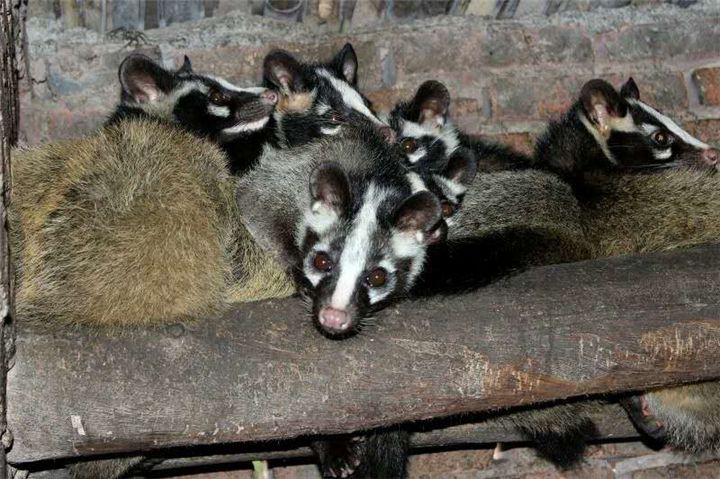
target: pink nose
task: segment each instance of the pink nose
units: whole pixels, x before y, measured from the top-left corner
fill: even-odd
[[[278,100],[278,95],[275,91],[271,90],[266,90],[260,94],[260,97],[268,103],[272,104],[276,104]]]
[[[717,165],[720,161],[720,151],[713,148],[711,148],[706,150],[702,151],[701,156],[702,161],[707,164],[712,166],[713,165]]]
[[[343,331],[347,329],[350,324],[349,317],[346,311],[340,310],[329,306],[325,306],[320,310],[319,317],[319,321],[322,326],[330,330]]]

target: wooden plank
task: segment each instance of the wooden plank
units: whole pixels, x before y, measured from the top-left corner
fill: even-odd
[[[135,330],[119,334],[84,330],[50,331],[19,325],[16,362],[8,377],[8,419],[16,440],[8,458],[15,464],[39,460],[106,453],[127,453],[178,446],[257,442],[321,434],[343,433],[407,421],[414,421],[598,393],[613,392],[720,377],[720,272],[720,245],[710,245],[688,250],[537,268],[469,295],[404,302],[377,315],[376,322],[358,337],[344,341],[329,341],[314,331],[302,302],[292,299],[245,304],[221,318],[157,330]]]

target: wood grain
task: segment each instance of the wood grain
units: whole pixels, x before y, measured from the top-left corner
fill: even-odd
[[[537,268],[467,295],[406,302],[382,312],[360,336],[344,341],[329,341],[314,331],[303,305],[298,299],[245,304],[223,317],[159,330],[137,330],[116,334],[88,330],[56,331],[19,325],[15,366],[9,373],[8,419],[16,441],[7,458],[14,463],[106,453],[130,453],[179,446],[258,442],[321,434],[344,433],[401,422],[416,421],[566,398],[720,377],[720,246],[710,245],[690,250],[608,259]]]

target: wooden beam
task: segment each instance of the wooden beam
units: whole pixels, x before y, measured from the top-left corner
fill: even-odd
[[[8,421],[16,439],[8,459],[15,464],[95,454],[130,453],[180,446],[242,443],[349,432],[380,426],[608,392],[615,392],[720,377],[720,245],[710,245],[689,250],[609,259],[537,268],[465,296],[409,301],[385,311],[358,337],[343,341],[328,341],[315,331],[300,300],[290,299],[246,304],[220,318],[155,330],[136,330],[118,334],[85,330],[59,331],[19,324],[15,364],[8,377]]]
[[[284,442],[235,445],[227,445],[214,448],[204,447],[201,451],[184,449],[172,451],[159,451],[159,455],[154,455],[147,458],[145,471],[162,472],[163,476],[172,473],[180,476],[188,469],[208,468],[217,469],[232,469],[238,465],[256,460],[272,460],[301,459],[313,463],[315,455],[305,441]],[[421,453],[448,447],[494,448],[498,442],[515,445],[525,443],[526,439],[504,421],[491,420],[416,432],[411,436],[412,452]],[[627,418],[625,411],[618,404],[607,404],[590,415],[598,430],[595,441],[600,442],[617,442],[623,440],[638,439],[638,433]],[[69,470],[54,462],[50,466],[55,469],[34,469],[28,479],[71,479]]]
[[[415,433],[412,437],[412,450],[419,451],[450,446],[477,447],[495,447],[496,443],[519,443],[526,442],[526,438],[519,434],[515,429],[508,427],[506,422],[488,420],[483,422],[453,426]],[[259,459],[267,460],[303,458],[314,458],[314,454],[309,447],[302,447],[278,450],[269,450],[267,443],[254,451],[197,456],[169,457],[152,466],[152,471],[161,471],[180,470],[184,468],[211,467],[241,463]],[[592,418],[598,429],[597,440],[608,441],[617,441],[637,438],[638,434],[622,408],[616,404],[608,404],[593,414]]]
[[[11,148],[16,145],[18,138],[19,108],[18,83],[19,79],[17,64],[16,48],[20,41],[21,23],[27,8],[27,2],[14,2],[10,0],[0,0],[0,479],[8,476],[6,462],[6,448],[11,444],[10,435],[6,434],[7,430],[6,411],[6,383],[8,358],[12,353],[13,335],[10,320],[14,312],[13,292],[11,283],[12,271],[10,256],[7,226],[6,198],[9,194],[10,162]]]

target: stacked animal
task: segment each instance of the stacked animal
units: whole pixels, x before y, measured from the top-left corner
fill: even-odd
[[[617,92],[608,82],[593,80],[584,85],[579,102],[558,122],[549,126],[547,134],[538,142],[536,158],[539,166],[554,171],[568,179],[580,200],[583,227],[595,257],[665,250],[691,246],[720,239],[720,223],[716,220],[720,197],[720,178],[715,174],[720,162],[720,152],[690,135],[672,120],[641,100],[638,87],[631,77]],[[622,402],[641,431],[672,446],[693,452],[716,449],[720,444],[720,382],[654,390],[637,397],[626,398]],[[584,413],[578,413],[574,424],[588,418]]]
[[[194,72],[188,58],[180,69],[171,72],[143,55],[130,55],[120,67],[121,103],[103,128],[88,138],[16,152],[10,212],[12,240],[18,266],[18,313],[21,320],[114,327],[190,320],[222,312],[229,302],[288,296],[299,288],[313,303],[311,319],[321,333],[333,339],[346,338],[360,331],[367,316],[410,292],[428,294],[475,287],[529,266],[607,255],[685,246],[719,238],[712,216],[717,181],[706,172],[687,169],[687,165],[717,166],[718,154],[642,101],[632,79],[618,92],[608,84],[594,79],[583,88],[578,103],[539,140],[534,159],[461,133],[449,121],[450,94],[440,82],[426,81],[409,101],[398,104],[385,124],[357,88],[358,62],[351,45],[346,45],[327,63],[304,63],[283,50],[270,52],[263,63],[263,87],[239,88],[223,79]],[[697,450],[718,443],[718,386],[714,383],[652,392],[624,402],[640,427],[658,437],[656,422],[672,444]],[[324,477],[404,477],[409,434],[396,429],[340,441],[315,442]],[[544,444],[559,444],[561,451],[546,451],[558,460],[587,429],[592,403],[580,402],[501,418]],[[121,477],[142,460],[135,458],[119,461],[98,461],[74,468],[75,477]],[[695,227],[687,228],[687,217],[696,219]]]
[[[490,170],[497,173],[481,174],[464,193],[461,210],[453,217],[444,256],[431,249],[425,275],[449,279],[450,286],[463,289],[478,286],[528,266],[614,255],[684,247],[720,239],[720,223],[713,220],[720,199],[716,171],[720,158],[718,151],[694,138],[667,117],[640,100],[637,86],[631,78],[619,92],[604,81],[592,80],[583,87],[579,99],[559,121],[552,122],[537,143],[535,157],[527,162],[509,155],[507,163],[492,157]],[[720,383],[714,382],[652,391],[641,396],[624,398],[621,402],[642,432],[682,449],[698,452],[720,446]],[[565,467],[579,462],[585,443],[596,431],[590,415],[608,398],[595,401],[576,402],[501,416],[495,421],[518,430],[536,443],[540,453]],[[324,471],[327,477],[373,477],[373,471],[392,471],[385,477],[403,477],[408,441],[408,432],[394,430],[348,439],[343,447],[319,449],[330,469]],[[449,284],[430,282],[423,286],[435,294]],[[494,252],[491,260],[477,254],[480,249]],[[433,260],[439,258],[445,274],[438,274]],[[462,251],[467,244],[474,254]],[[534,169],[518,171],[530,165]],[[478,158],[481,171],[483,156]],[[481,256],[476,263],[470,259]]]
[[[237,87],[220,78],[194,73],[188,59],[178,71],[169,71],[142,55],[130,55],[119,68],[122,102],[101,130],[83,139],[16,152],[15,193],[11,203],[12,231],[18,264],[18,311],[20,320],[56,324],[83,324],[118,328],[136,324],[155,325],[221,313],[229,300],[252,300],[289,295],[298,284],[314,303],[313,322],[329,337],[343,337],[358,331],[366,314],[407,293],[421,271],[427,244],[439,239],[442,224],[439,199],[427,190],[413,191],[389,128],[377,119],[355,87],[357,60],[349,44],[328,64],[304,64],[282,50],[270,53],[264,63],[265,82],[276,89]],[[141,461],[135,457],[127,460],[96,461],[74,468],[74,477],[119,477]],[[264,137],[265,149],[260,158],[249,157],[241,145],[254,143]],[[240,183],[225,170],[228,158],[235,172],[246,172]]]

